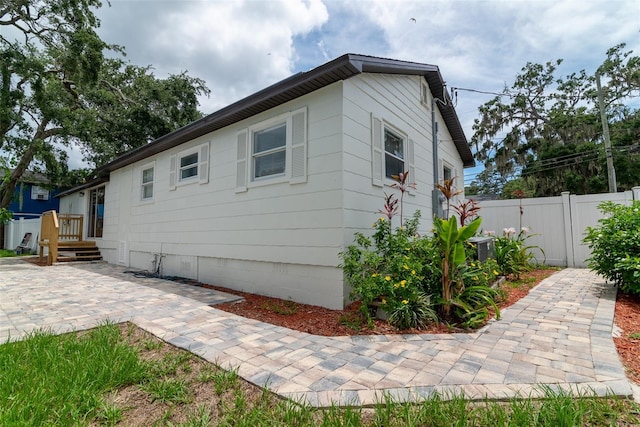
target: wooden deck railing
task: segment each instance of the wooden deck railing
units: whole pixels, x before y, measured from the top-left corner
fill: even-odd
[[[73,214],[58,214],[59,230],[59,234],[58,236],[60,240],[67,240],[82,241],[83,227],[83,215]]]
[[[43,212],[41,219],[41,228],[39,242],[39,253],[40,261],[42,261],[44,251],[44,247],[48,247],[47,265],[51,265],[57,260],[59,243],[62,240],[82,241],[83,223],[83,215],[63,214],[58,215],[55,210]]]

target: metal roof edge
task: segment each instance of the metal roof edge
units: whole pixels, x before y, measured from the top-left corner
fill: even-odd
[[[187,125],[126,153],[112,161],[96,169],[96,176],[100,177],[112,171],[180,145],[188,141],[232,124],[341,80],[345,80],[355,75],[366,72],[375,73],[422,75],[426,78],[433,94],[443,92],[448,97],[444,89],[444,83],[438,67],[434,65],[348,53],[308,71],[298,73],[267,87]],[[451,106],[449,111],[438,105],[466,168],[475,165],[474,160],[455,110]]]

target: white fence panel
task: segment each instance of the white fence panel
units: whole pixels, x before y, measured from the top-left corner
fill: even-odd
[[[515,199],[478,202],[481,209],[479,213],[482,218],[482,230],[487,231],[495,231],[496,235],[501,236],[504,228],[515,228],[518,232],[524,226],[531,230],[532,236],[527,239],[527,245],[536,246],[544,250],[544,254],[538,250],[533,251],[537,261],[549,265],[562,266],[567,265],[567,249],[565,239],[563,201],[561,196],[521,200]]]
[[[22,218],[18,220],[10,220],[5,226],[4,247],[11,250],[16,249],[21,242],[26,233],[31,233],[31,240],[28,246],[31,251],[36,252],[38,247],[37,242],[41,226],[41,218],[27,219]]]
[[[573,195],[570,197],[571,209],[571,224],[573,244],[573,266],[578,267],[587,267],[586,259],[590,257],[591,254],[588,246],[582,243],[585,233],[587,227],[598,226],[598,220],[603,217],[598,207],[599,204],[606,201],[611,201],[619,204],[630,205],[633,200],[633,195],[631,191],[625,192],[577,196]]]
[[[545,256],[534,251],[537,261],[556,266],[587,267],[586,259],[590,257],[589,247],[581,243],[587,226],[598,226],[598,220],[604,216],[597,207],[601,202],[610,201],[621,204],[630,205],[635,198],[640,200],[640,186],[628,192],[587,195],[571,195],[567,192],[557,197],[482,201],[478,203],[481,208],[480,215],[483,219],[482,229],[486,231],[495,231],[497,235],[502,235],[503,229],[512,227],[518,230],[522,227],[529,227],[534,236],[527,240],[527,244],[543,248]]]

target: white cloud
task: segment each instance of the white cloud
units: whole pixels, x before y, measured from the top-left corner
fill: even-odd
[[[133,63],[140,65],[152,64],[159,77],[188,70],[190,75],[203,78],[212,92],[211,99],[202,100],[204,111],[211,112],[290,75],[294,70],[296,55],[293,38],[319,28],[328,20],[328,11],[320,0],[293,0],[272,2],[252,1],[239,1],[233,2],[211,1],[125,2],[113,1],[111,10],[102,11],[102,34],[105,39],[125,46]]]
[[[103,37],[110,42],[125,45],[131,61],[139,65],[153,65],[159,78],[188,69],[190,75],[203,78],[212,90],[211,99],[203,99],[201,110],[211,112],[299,71],[305,71],[345,53],[359,53],[434,64],[438,66],[449,86],[501,92],[505,84],[509,85],[526,62],[544,62],[564,58],[561,74],[584,69],[591,73],[604,60],[606,49],[624,41],[640,56],[640,3],[636,0],[485,0],[481,1],[453,0],[408,1],[404,0],[337,1],[305,0],[276,1],[112,0],[112,7],[100,10]],[[471,127],[479,106],[492,96],[460,91],[457,110],[468,138],[472,135]]]

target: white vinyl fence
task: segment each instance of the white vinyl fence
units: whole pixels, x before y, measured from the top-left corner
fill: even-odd
[[[499,236],[503,234],[503,229],[512,227],[519,231],[522,227],[528,227],[533,235],[527,240],[527,244],[544,249],[544,255],[539,251],[533,250],[537,261],[552,266],[586,267],[590,251],[582,242],[586,228],[598,225],[598,220],[603,217],[597,206],[606,200],[629,206],[633,200],[640,200],[640,187],[635,187],[633,191],[588,195],[572,195],[565,191],[561,196],[540,198],[481,201],[477,203],[481,208],[479,213],[482,218],[482,231],[493,231]]]
[[[4,248],[11,250],[15,250],[22,241],[26,233],[31,233],[31,239],[28,245],[29,251],[36,252],[38,248],[37,243],[38,238],[41,226],[41,219],[39,218],[27,219],[22,218],[18,220],[12,220],[5,224],[4,243]]]

